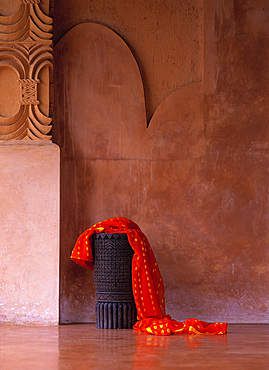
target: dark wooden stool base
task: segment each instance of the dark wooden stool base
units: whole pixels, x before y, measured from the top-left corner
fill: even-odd
[[[95,305],[96,311],[96,327],[104,329],[131,329],[136,321],[136,313],[137,315],[136,307],[134,303],[113,303],[97,302],[96,307]]]
[[[96,327],[104,329],[131,329],[135,323],[137,314],[136,307],[133,296],[132,287],[132,264],[133,250],[130,245],[126,234],[122,233],[100,233],[93,236],[94,279],[97,299],[97,303],[95,308],[96,318]]]

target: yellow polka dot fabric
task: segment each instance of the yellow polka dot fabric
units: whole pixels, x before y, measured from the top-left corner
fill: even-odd
[[[189,319],[184,322],[179,322],[166,315],[165,308],[165,297],[164,286],[160,271],[152,249],[148,240],[135,222],[123,217],[117,217],[100,222],[87,229],[84,233],[80,235],[77,241],[70,257],[76,263],[88,269],[93,270],[92,241],[92,235],[95,233],[107,232],[105,233],[126,233],[130,244],[134,251],[132,263],[132,276],[133,294],[137,309],[137,322],[132,329],[149,334],[165,336],[173,334],[179,334],[183,333],[192,334],[225,334],[227,331],[227,323],[217,323],[211,324],[195,319]]]

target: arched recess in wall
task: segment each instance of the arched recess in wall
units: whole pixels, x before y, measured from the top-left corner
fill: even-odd
[[[54,39],[56,44],[64,34],[73,27],[84,22],[94,22],[107,27],[120,35],[129,47],[138,63],[142,78],[145,91],[147,122],[149,122],[154,112],[163,99],[180,87],[202,80],[203,56],[203,0],[171,0],[161,1],[151,0],[143,1],[131,0],[127,2],[123,0],[109,3],[105,0],[78,1],[74,0],[57,0],[54,5]]]

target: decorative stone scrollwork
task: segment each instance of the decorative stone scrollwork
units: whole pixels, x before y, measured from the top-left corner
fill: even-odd
[[[19,3],[30,4],[39,4],[40,2],[40,0],[18,0]]]
[[[40,0],[18,0],[19,6],[16,13],[8,16],[0,16],[0,82],[1,86],[0,91],[0,140],[35,140],[50,141],[51,121],[50,114],[52,82],[53,53],[52,44],[52,18],[43,13],[39,5]],[[10,94],[11,102],[7,99],[5,90]],[[10,78],[14,73],[17,77],[17,83],[14,82],[14,78]],[[13,102],[18,98],[17,103]]]

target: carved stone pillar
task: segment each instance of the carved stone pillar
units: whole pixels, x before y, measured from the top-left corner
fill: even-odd
[[[59,181],[60,173],[59,168],[60,158],[58,145],[52,143],[50,133],[51,129],[52,75],[53,52],[52,47],[52,19],[49,15],[49,0],[0,0],[0,230],[0,323],[51,325],[58,323],[59,315]],[[4,9],[5,15],[1,14]]]

